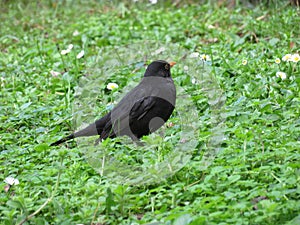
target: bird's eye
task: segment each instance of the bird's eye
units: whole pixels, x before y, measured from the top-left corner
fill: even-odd
[[[170,68],[169,64],[165,64],[165,69],[167,70],[171,69]]]

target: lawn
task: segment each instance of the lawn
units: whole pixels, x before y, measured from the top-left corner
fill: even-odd
[[[159,1],[155,4],[145,1],[31,1],[1,1],[0,54],[0,224],[146,224],[150,225],[253,224],[300,224],[300,28],[300,9],[283,1],[272,1],[267,5],[236,2],[235,6],[226,5],[225,1],[205,1],[201,4],[196,1]],[[172,69],[172,74],[177,90],[176,109],[167,124],[158,131],[142,139],[142,146],[133,143],[127,138],[108,139],[94,147],[96,137],[79,139],[56,147],[48,146],[53,142],[104,115],[142,78],[146,65],[157,58],[178,62]],[[119,86],[112,90],[107,89],[109,82]]]

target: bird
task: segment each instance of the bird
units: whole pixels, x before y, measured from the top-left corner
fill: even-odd
[[[49,145],[52,146],[56,146],[69,140],[80,137],[96,136],[99,135],[99,142],[108,138],[114,138],[118,136],[129,136],[134,141],[139,141],[140,138],[154,132],[162,126],[170,117],[175,108],[176,98],[176,88],[171,75],[171,69],[177,62],[168,62],[164,60],[157,60],[150,63],[147,67],[143,77],[138,85],[128,92],[113,109],[101,118],[92,123],[85,128],[69,135]]]

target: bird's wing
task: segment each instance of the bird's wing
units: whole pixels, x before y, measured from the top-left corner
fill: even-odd
[[[129,114],[129,117],[133,119],[139,120],[143,118],[147,113],[155,104],[155,97],[153,96],[148,96],[141,99],[136,102],[135,103],[132,108]]]
[[[115,135],[119,136],[125,133],[128,133],[129,125],[129,115],[133,106],[134,106],[139,99],[143,99],[146,95],[147,93],[146,88],[147,90],[147,84],[146,86],[143,81],[141,83],[124,96],[121,100],[112,110],[110,116],[110,120],[108,120],[104,127],[100,136],[101,140]]]
[[[133,137],[130,130],[130,121],[135,120],[141,120],[147,113],[155,104],[155,97],[151,96],[147,96],[135,102],[135,103],[130,111],[131,112],[125,112],[120,115],[118,115],[119,117],[115,120],[108,120],[100,136],[101,139],[104,139],[108,137],[113,137],[117,134],[118,135],[122,135],[126,134],[132,137]]]

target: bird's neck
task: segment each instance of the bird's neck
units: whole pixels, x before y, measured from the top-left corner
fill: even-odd
[[[161,77],[163,78],[168,77],[170,76],[162,71],[152,71],[147,69],[144,75],[144,77]]]

